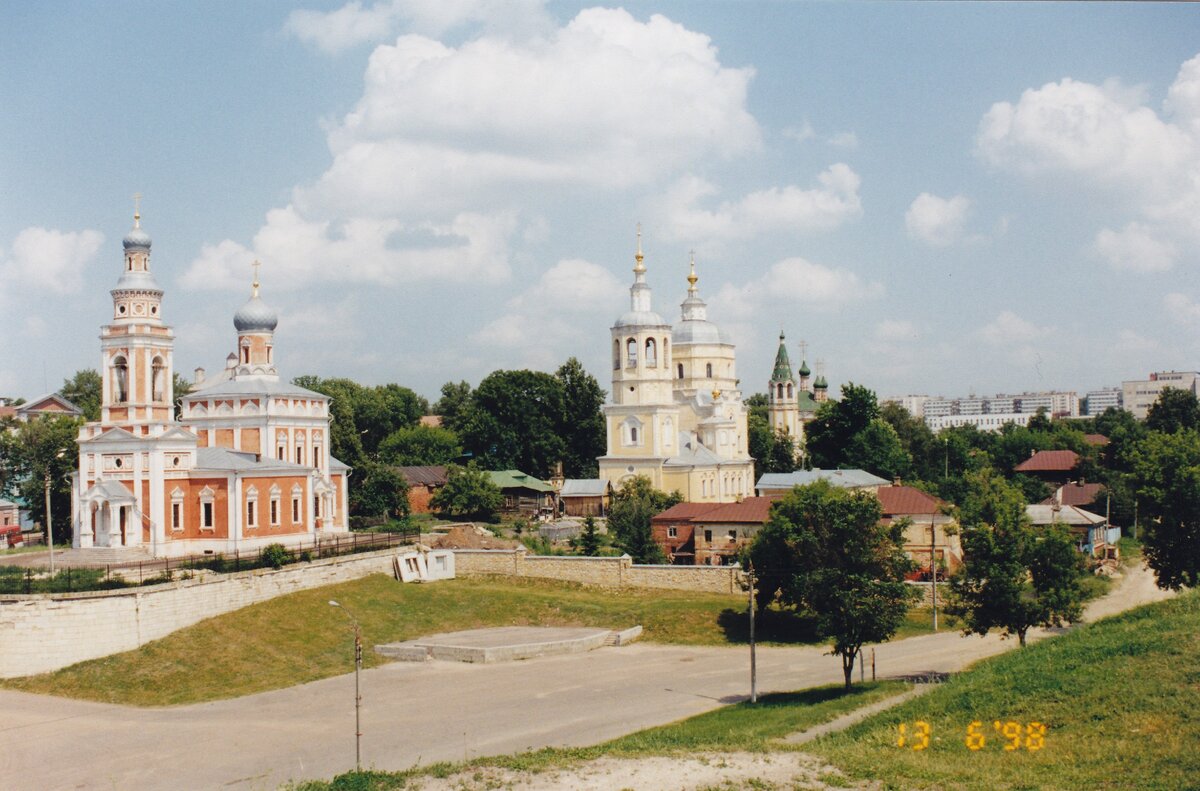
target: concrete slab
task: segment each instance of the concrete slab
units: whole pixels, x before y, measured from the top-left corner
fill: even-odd
[[[586,652],[607,645],[621,645],[629,642],[630,637],[640,633],[640,626],[617,633],[607,629],[552,627],[532,627],[514,626],[471,630],[433,635],[403,642],[379,645],[374,648],[377,653],[402,661],[427,661],[432,659],[476,663],[494,663],[554,655]]]

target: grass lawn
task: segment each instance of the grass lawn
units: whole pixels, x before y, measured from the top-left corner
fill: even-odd
[[[1143,607],[985,661],[935,691],[807,747],[855,777],[881,780],[887,788],[990,789],[1059,789],[1102,788],[1175,789],[1200,787],[1200,598],[1200,593],[1192,592],[1168,601]],[[1006,741],[994,728],[994,721],[1026,723],[1034,721],[1046,724],[1045,748],[1031,753],[1022,737],[1020,749],[1005,752]],[[921,720],[929,724],[932,736],[929,748],[920,752],[897,747],[898,725]],[[986,741],[979,751],[969,751],[964,738],[972,721],[980,721]]]
[[[344,614],[326,603],[334,598],[362,623],[365,647],[364,662],[369,667],[385,661],[371,650],[372,645],[441,632],[500,625],[592,626],[614,628],[643,624],[646,639],[665,643],[715,645],[728,644],[721,613],[742,605],[739,597],[656,590],[611,592],[560,583],[498,579],[460,579],[429,585],[403,585],[382,574],[355,581],[291,594],[203,621],[132,651],[81,663],[53,673],[0,682],[5,687],[33,692],[136,705],[166,705],[192,703],[276,689],[344,673],[352,667],[350,630]]]
[[[848,692],[839,684],[796,692],[765,695],[755,704],[743,703],[728,706],[678,722],[641,731],[598,745],[582,748],[550,748],[504,756],[482,758],[463,763],[443,763],[404,772],[353,772],[339,776],[330,782],[313,781],[293,786],[294,791],[379,791],[404,788],[410,779],[427,775],[442,776],[478,767],[493,766],[521,771],[540,772],[602,757],[635,758],[651,755],[674,755],[701,752],[756,751],[802,749],[770,742],[774,739],[832,720],[845,713],[906,691],[910,685],[892,681],[856,685]]]

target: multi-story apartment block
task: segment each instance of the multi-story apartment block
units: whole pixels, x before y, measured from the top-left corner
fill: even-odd
[[[1124,403],[1122,388],[1105,388],[1105,389],[1090,391],[1085,394],[1086,408],[1085,415],[1090,416],[1096,416],[1102,414],[1109,408],[1122,408]]]
[[[1140,419],[1144,419],[1147,415],[1150,406],[1157,401],[1162,391],[1168,387],[1189,391],[1195,394],[1200,394],[1200,372],[1186,372],[1169,371],[1150,373],[1148,380],[1131,380],[1122,382],[1122,391],[1123,407]]]

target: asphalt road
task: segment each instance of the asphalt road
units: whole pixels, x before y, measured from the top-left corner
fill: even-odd
[[[363,672],[363,765],[386,770],[548,746],[588,745],[649,726],[681,719],[745,697],[749,684],[748,649],[638,645],[496,665],[470,665],[444,662],[391,664]],[[354,766],[354,676],[350,674],[292,688],[215,703],[160,709],[141,709],[0,691],[0,789],[272,789],[289,780],[331,777]],[[875,648],[879,676],[950,672],[1016,645],[993,636],[964,638],[952,631],[884,644]],[[840,661],[815,647],[758,649],[759,691],[782,691],[841,681]],[[1130,574],[1103,603],[1104,614],[1163,596],[1139,574]]]

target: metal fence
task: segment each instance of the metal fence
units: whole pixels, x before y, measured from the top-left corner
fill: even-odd
[[[288,546],[274,544],[250,550],[235,550],[232,554],[218,553],[111,563],[102,566],[69,566],[49,575],[30,568],[0,567],[0,594],[23,594],[91,591],[123,588],[162,583],[202,570],[220,573],[232,573],[259,568],[281,568],[285,565],[414,544],[419,536],[419,529],[414,527],[395,532],[355,533],[316,538],[312,542]]]

